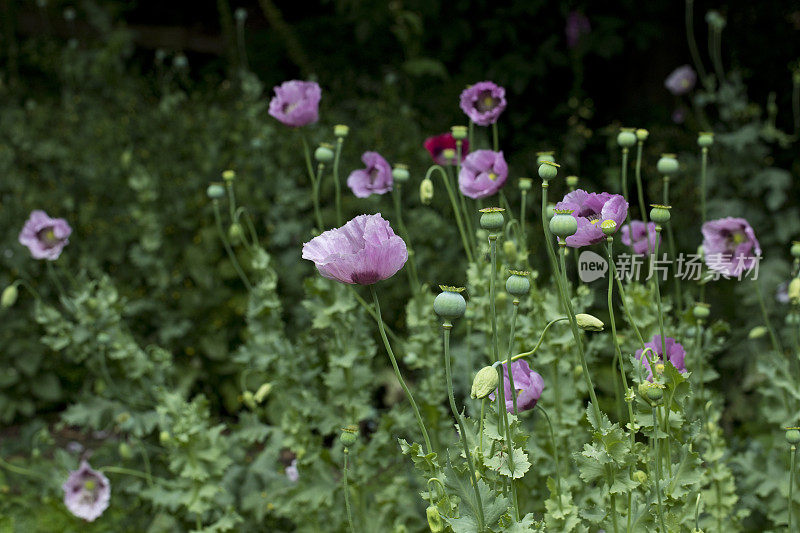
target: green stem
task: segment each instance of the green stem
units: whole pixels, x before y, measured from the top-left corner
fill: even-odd
[[[627,146],[622,148],[621,176],[621,193],[623,197],[627,200],[627,175],[628,159],[629,149]]]
[[[618,520],[617,515],[616,502],[615,493],[610,493],[610,504],[612,517],[612,521],[614,533],[618,533],[619,529],[618,528]]]
[[[697,320],[695,327],[695,337],[693,346],[695,354],[692,362],[696,364],[699,384],[699,396],[700,406],[705,422],[705,413],[704,372],[704,364],[705,358],[702,351],[702,328],[703,320]]]
[[[344,497],[348,522],[351,533],[355,533],[355,528],[353,522],[349,499],[348,478],[348,462],[349,450],[346,446],[343,451],[344,458],[343,473],[343,487]]]
[[[483,437],[485,414],[485,409],[487,401],[487,397],[484,397],[481,402],[481,410],[479,428],[479,452],[481,456],[481,459],[483,459]]]
[[[788,525],[787,532],[792,533],[793,509],[793,494],[794,478],[796,455],[796,445],[790,445],[790,467],[789,478],[788,501]]]
[[[497,273],[496,254],[496,243],[498,235],[493,233],[488,236],[490,249],[490,263],[491,267],[490,284],[490,306],[491,326],[492,334],[491,347],[492,363],[499,361],[499,344],[497,330],[496,303],[496,277]],[[497,365],[498,379],[498,419],[501,423],[502,430],[508,438],[510,433],[507,415],[507,409],[505,399],[504,375],[502,365]],[[508,453],[510,470],[513,472],[513,465],[511,455],[511,449],[509,445]],[[506,481],[503,477],[503,481],[504,493],[506,488]],[[511,490],[512,488],[512,498],[514,488],[512,476]]]
[[[666,348],[664,326],[660,290],[660,285],[658,275],[655,275],[653,284],[655,289],[658,314],[658,319],[662,350],[662,354],[664,353]],[[656,225],[656,229],[657,235],[654,252],[654,261],[657,256],[659,246],[660,236],[662,229],[660,225]]]
[[[426,179],[430,178],[430,177],[434,171],[438,171],[440,174],[446,188],[456,220],[457,227],[461,236],[462,244],[469,263],[474,262],[474,260],[471,247],[467,238],[465,229],[462,220],[457,199],[451,185],[446,170],[439,165],[433,165],[428,170],[426,174]]]
[[[240,265],[234,252],[230,245],[223,227],[219,206],[219,202],[215,199],[213,202],[213,206],[216,224],[219,235],[225,249],[234,268],[248,291],[251,291],[252,287],[248,279]]]
[[[674,297],[674,304],[677,309],[678,315],[682,315],[682,305],[681,296],[680,277],[675,276],[673,285],[675,294]],[[666,222],[668,241],[670,251],[670,255],[673,261],[677,261],[676,249],[673,231],[671,221]],[[669,187],[670,179],[668,176],[664,176],[663,181],[664,185],[663,194],[663,205],[669,205]]]
[[[646,249],[651,250],[650,236],[648,228],[648,215],[644,200],[644,195],[641,176],[642,155],[643,149],[643,140],[637,140],[637,151],[635,167],[635,178],[637,186],[637,194],[640,211],[640,215],[645,226],[648,248]]]
[[[563,305],[565,296],[562,290],[560,278],[560,273],[555,253],[552,242],[552,235],[549,229],[549,222],[547,219],[547,200],[549,184],[546,180],[543,180],[541,185],[542,189],[542,199],[541,214],[543,231],[545,236],[545,240],[548,257],[550,262],[551,270],[553,276]],[[568,308],[564,306],[565,312]]]
[[[401,201],[402,187],[401,183],[395,182],[392,193],[394,206],[400,232],[403,239],[406,243],[408,250],[408,263],[409,267],[407,270],[409,278],[410,287],[414,295],[418,294],[420,289],[420,285],[417,273],[414,254],[409,235],[402,216],[402,205]]]
[[[721,31],[713,27],[710,34],[711,48],[711,56],[713,65],[718,78],[720,87],[724,82],[725,76],[721,53]]]
[[[652,405],[653,429],[654,434],[652,438],[654,451],[655,469],[654,475],[655,483],[654,483],[657,496],[658,506],[658,514],[661,526],[661,533],[667,533],[668,531],[665,526],[663,514],[661,491],[660,490],[660,464],[661,462],[659,452],[658,422],[657,421],[656,406]]]
[[[465,228],[468,234],[468,241],[474,257],[477,257],[477,253],[475,239],[476,232],[473,223],[473,216],[474,210],[470,211],[467,208],[466,199],[464,195],[460,193],[459,198],[465,224]],[[456,181],[460,175],[462,156],[462,141],[457,139],[456,143],[457,147],[456,174]]]
[[[317,227],[320,232],[324,231],[324,226],[321,215],[319,198],[320,186],[324,169],[324,164],[320,162],[317,168],[317,174],[316,178],[312,184],[312,195],[313,205]]]
[[[357,301],[375,320],[379,320],[380,317],[373,307],[368,304],[358,293],[353,286],[348,284],[347,286]],[[394,342],[398,343],[402,342],[400,338],[394,333],[388,325],[384,323],[384,328],[388,335]]]
[[[544,415],[548,424],[555,465],[556,484],[559,509],[562,510],[561,493],[562,495],[560,472],[558,450],[551,420],[548,414],[541,404],[537,403],[536,406]]]
[[[701,199],[701,218],[702,224],[705,224],[707,217],[706,194],[706,182],[708,158],[708,154],[709,150],[708,147],[702,147],[701,154],[701,173],[700,177]]]
[[[701,82],[705,83],[707,76],[707,74],[700,56],[698,48],[694,37],[693,18],[693,0],[686,0],[685,5],[685,21],[688,44],[691,55],[696,68],[700,76]]]
[[[100,467],[99,470],[104,473],[107,472],[133,476],[142,478],[147,480],[152,484],[152,480],[149,475],[149,474],[134,470],[121,467],[110,466]]]
[[[513,373],[511,370],[512,353],[514,341],[515,326],[518,313],[519,303],[518,299],[514,298],[513,303],[513,307],[509,337],[509,346],[507,354],[506,366],[509,373],[509,381],[511,390],[513,410],[513,414],[518,415],[517,402],[517,398],[514,381]]]
[[[21,475],[43,479],[47,479],[47,477],[34,471],[21,467],[19,467],[5,460],[4,458],[0,457],[0,466],[14,473]]]
[[[520,253],[522,253],[524,258],[524,263],[527,267],[529,265],[528,252],[528,246],[526,232],[526,220],[525,215],[527,199],[527,190],[521,190],[520,220]]]
[[[544,339],[546,333],[550,327],[556,323],[567,320],[569,320],[567,316],[552,320],[548,323],[543,330],[537,343],[533,349],[527,352],[521,353],[516,355],[511,358],[511,361],[515,361],[521,358],[530,356],[534,355],[542,343]]]
[[[498,152],[499,150],[499,137],[497,124],[495,121],[492,125],[493,148],[493,151]]]
[[[470,451],[466,433],[461,414],[458,410],[455,402],[454,397],[450,365],[450,356],[449,349],[450,331],[453,325],[446,319],[442,325],[443,329],[444,355],[448,396],[451,410],[458,424],[463,448],[470,472],[471,482],[475,493],[478,515],[478,532],[484,531],[485,520],[481,495],[478,485],[474,465]]]
[[[783,350],[768,315],[760,283],[754,280],[754,282],[761,312],[764,321],[770,335],[772,345],[774,350],[780,354],[782,354]]]
[[[427,453],[432,453],[433,451],[430,440],[419,410],[411,392],[402,377],[394,354],[386,334],[382,318],[378,296],[373,284],[369,285],[374,302],[374,306],[377,316],[377,322],[382,340],[389,356],[395,375],[406,395],[411,405],[418,424],[422,433],[426,445]]]
[[[334,159],[333,173],[334,181],[335,205],[336,213],[337,227],[342,226],[343,222],[342,216],[341,197],[341,188],[339,176],[339,168],[340,158],[344,140],[344,137],[338,137],[337,142]]]

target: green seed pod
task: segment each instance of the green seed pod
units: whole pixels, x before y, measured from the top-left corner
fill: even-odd
[[[793,278],[789,284],[787,292],[790,302],[795,305],[800,305],[800,278],[795,277],[797,278]]]
[[[247,17],[247,10],[241,7],[240,7],[235,10],[234,15],[235,19],[239,22],[241,23],[245,21]]]
[[[555,235],[563,239],[576,233],[578,224],[577,223],[577,219],[571,215],[572,210],[555,209],[555,213],[549,223],[549,230]]]
[[[159,435],[159,440],[162,445],[164,445],[172,441],[172,437],[168,431],[164,430],[162,430]]]
[[[752,340],[758,339],[764,337],[768,333],[768,329],[764,326],[757,326],[752,328],[748,334],[748,338]]]
[[[694,318],[698,320],[704,320],[709,317],[710,313],[710,309],[708,304],[702,303],[696,303],[692,310]]]
[[[236,175],[235,171],[230,169],[222,172],[222,176],[223,180],[227,182],[232,181],[235,179]]]
[[[800,258],[800,241],[794,241],[791,246],[790,251],[792,257],[796,258]]]
[[[346,428],[342,428],[342,432],[340,435],[340,442],[346,447],[352,447],[357,441],[357,433],[356,435],[357,427],[355,430],[350,427]]]
[[[349,128],[347,125],[339,124],[334,126],[334,135],[339,138],[343,138],[347,136],[349,132]]]
[[[244,236],[244,231],[241,225],[237,223],[230,224],[228,231],[228,237],[233,245],[238,245],[242,240]]]
[[[640,128],[635,131],[635,133],[638,141],[642,142],[646,141],[649,136],[649,131],[643,128]]]
[[[318,162],[327,163],[333,161],[334,155],[333,146],[327,143],[321,143],[314,153],[314,157]]]
[[[512,269],[506,283],[506,291],[513,296],[517,297],[521,297],[525,296],[529,293],[531,284],[529,278],[528,279],[529,272],[521,271],[513,271]]]
[[[503,215],[504,209],[497,207],[488,207],[480,210],[481,214],[480,219],[480,224],[481,228],[492,233],[499,233],[503,228],[505,220]]]
[[[567,175],[566,182],[569,188],[576,188],[578,184],[579,180],[578,176],[572,175],[568,176]]]
[[[600,320],[592,315],[584,313],[580,313],[575,315],[577,326],[582,329],[586,331],[603,331],[604,327],[604,323]]]
[[[221,184],[217,183],[213,183],[208,186],[206,191],[207,195],[210,199],[219,199],[225,196],[225,189]]]
[[[660,387],[652,386],[646,389],[646,398],[652,403],[659,403],[663,398],[663,391]]]
[[[547,214],[546,212],[547,220],[549,221],[554,217],[555,213],[555,204],[553,203],[548,203],[547,208]]]
[[[121,458],[128,460],[133,457],[133,452],[129,444],[123,441],[119,444],[118,448],[118,452]]]
[[[468,134],[468,127],[461,125],[456,125],[451,127],[451,132],[454,139],[459,140],[463,140],[467,138]]]
[[[785,438],[788,443],[794,445],[800,443],[800,428],[790,427],[792,428],[786,428]]]
[[[662,174],[668,176],[674,175],[679,169],[679,165],[677,160],[675,154],[663,154],[660,158],[657,163],[657,170]]]
[[[698,134],[698,138],[697,142],[699,146],[703,148],[707,148],[712,146],[714,142],[714,134],[710,132],[701,132]]]
[[[548,181],[556,177],[558,172],[559,165],[551,161],[545,160],[540,163],[538,170],[539,175],[543,180]]]
[[[617,141],[618,145],[624,148],[629,148],[635,145],[637,141],[636,132],[635,128],[622,128],[617,136]]]
[[[545,161],[551,162],[555,162],[554,155],[554,151],[541,151],[537,153],[537,165],[541,165]]]
[[[428,523],[431,533],[440,533],[444,532],[444,525],[441,516],[437,507],[435,506],[429,506],[426,510],[426,514]]]
[[[644,471],[640,470],[636,470],[633,474],[633,479],[639,483],[640,484],[645,484],[648,478],[647,475]]]
[[[19,292],[16,283],[13,283],[4,289],[0,298],[0,306],[3,308],[9,308],[13,306],[16,302],[18,297]]]
[[[488,397],[497,388],[499,381],[497,370],[491,366],[487,366],[479,370],[473,381],[471,391],[471,397],[475,399],[482,399]]]
[[[443,158],[447,161],[450,161],[455,160],[457,155],[455,149],[449,148],[443,149],[441,154]]]
[[[529,178],[519,178],[518,184],[518,188],[522,191],[527,191],[531,189],[532,187],[532,180]]]
[[[466,310],[466,302],[464,298],[460,293],[465,290],[464,288],[445,286],[439,286],[443,292],[436,296],[433,306],[434,312],[443,319],[447,320],[451,320],[459,318],[463,316]]]
[[[611,219],[606,219],[601,224],[601,230],[605,236],[610,236],[617,232],[617,225],[615,221]]]
[[[515,263],[518,257],[516,244],[512,240],[508,240],[503,242],[503,250],[506,257],[509,263]]]
[[[663,224],[668,223],[671,217],[670,212],[671,206],[666,206],[662,205],[652,204],[652,208],[650,212],[650,219],[657,224]]]
[[[407,166],[403,164],[396,164],[392,171],[392,175],[394,180],[401,183],[407,182],[410,177],[410,174]]]
[[[429,205],[433,199],[434,193],[433,182],[427,177],[422,180],[420,184],[420,200],[423,205]]]

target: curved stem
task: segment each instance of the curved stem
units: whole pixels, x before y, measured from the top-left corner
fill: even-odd
[[[397,362],[386,334],[381,314],[379,300],[374,285],[369,285],[374,302],[374,306],[377,316],[377,322],[382,340],[389,356],[395,375],[406,395],[411,405],[418,424],[422,433],[426,446],[427,452],[432,453],[433,451],[430,440],[419,410],[411,392],[401,375]]]
[[[409,235],[402,216],[402,205],[401,201],[402,185],[396,182],[392,192],[393,201],[399,229],[404,241],[405,241],[408,249],[408,259],[409,267],[407,271],[412,292],[415,295],[419,293],[420,285],[417,273],[414,254]]]
[[[517,415],[518,414],[516,393],[513,374],[510,365],[512,360],[511,356],[514,342],[515,327],[519,305],[519,301],[516,297],[513,302],[513,307],[509,337],[509,346],[507,354],[506,364],[509,374],[509,382],[511,390],[513,410],[513,414]]]
[[[449,321],[445,321],[442,326],[443,330],[443,335],[445,366],[448,395],[450,405],[453,416],[456,418],[466,459],[469,467],[471,481],[474,491],[476,499],[478,519],[478,531],[483,531],[485,522],[481,494],[478,486],[473,462],[468,443],[465,429],[461,415],[457,408],[454,397],[450,365],[450,357],[449,348],[450,332],[452,325]]]
[[[680,277],[675,276],[673,285],[675,294],[674,299],[675,300],[674,304],[677,309],[678,315],[682,314],[682,309],[680,281]],[[670,255],[673,261],[677,260],[676,250],[671,221],[666,222],[668,242],[670,251]],[[663,205],[669,205],[669,188],[670,178],[667,176],[663,176]]]
[[[344,458],[343,469],[343,490],[348,522],[351,533],[355,533],[350,504],[349,500],[348,477],[348,462],[349,450],[346,446],[343,451]]]
[[[708,147],[702,147],[701,154],[701,172],[700,176],[701,200],[701,218],[702,224],[705,224],[707,217],[706,194],[706,182],[708,158],[708,154],[709,150]]]
[[[434,171],[438,171],[446,188],[456,220],[457,227],[461,236],[462,242],[468,262],[474,262],[474,258],[466,234],[462,220],[457,200],[445,169],[438,165],[433,165],[428,170],[425,177],[429,178]]]
[[[347,286],[357,301],[376,321],[381,319],[380,317],[373,307],[371,306],[361,297],[353,286],[348,284]],[[383,326],[389,337],[391,337],[394,342],[398,343],[402,342],[400,338],[396,335],[388,325],[384,323]]]
[[[252,287],[247,277],[242,269],[234,252],[230,245],[223,227],[220,213],[218,200],[213,200],[213,206],[216,224],[218,232],[224,247],[234,268],[248,291],[252,290]]]
[[[790,467],[789,478],[788,501],[788,525],[787,532],[792,533],[793,509],[793,496],[794,476],[796,456],[796,445],[790,445]]]
[[[130,475],[135,477],[139,477],[147,480],[152,484],[152,480],[149,475],[149,474],[134,470],[121,467],[110,466],[106,466],[98,469],[99,471],[104,472],[114,473],[126,475]]]
[[[511,358],[511,361],[515,361],[518,359],[534,355],[542,343],[544,339],[546,333],[550,327],[556,323],[570,319],[567,317],[561,317],[553,320],[548,323],[543,330],[537,343],[533,349],[527,352],[521,353],[516,355]]]
[[[548,414],[541,404],[537,403],[536,407],[543,413],[548,424],[549,431],[554,458],[555,466],[556,481],[558,505],[560,510],[562,509],[561,494],[562,493],[561,486],[558,452],[551,420]]]
[[[637,144],[637,151],[635,167],[635,178],[637,186],[637,192],[641,218],[645,225],[648,248],[649,251],[651,249],[650,236],[649,230],[647,230],[648,226],[648,215],[645,204],[641,175],[642,155],[644,141],[638,139]]]
[[[312,197],[314,212],[318,230],[322,232],[325,228],[322,220],[320,208],[319,195],[320,186],[324,169],[324,164],[320,162],[318,165],[316,178],[312,184]]]
[[[2,457],[0,457],[0,467],[4,468],[10,471],[20,475],[42,479],[47,479],[47,477],[34,471],[21,467],[14,465],[6,460]]]
[[[705,83],[707,74],[701,59],[694,35],[693,20],[693,0],[686,0],[685,5],[685,21],[688,44],[691,55],[696,68],[700,76],[701,81]]]

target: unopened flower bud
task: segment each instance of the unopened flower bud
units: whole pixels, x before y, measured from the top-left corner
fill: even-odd
[[[425,177],[420,184],[420,199],[422,204],[426,205],[430,204],[430,203],[433,198],[434,194],[433,183],[430,179]]]
[[[714,10],[709,10],[706,14],[705,19],[708,25],[713,29],[717,31],[721,31],[725,27],[726,23],[725,19],[718,11]]]
[[[339,138],[343,138],[347,136],[349,132],[349,128],[347,125],[339,124],[334,126],[334,135]]]
[[[559,165],[551,161],[546,160],[541,162],[538,168],[538,174],[543,180],[548,181],[556,177],[558,172]]]
[[[748,334],[748,338],[752,340],[758,339],[764,337],[768,333],[768,329],[764,326],[757,326],[752,328]]]
[[[495,233],[499,232],[503,228],[505,221],[504,214],[503,216],[504,209],[497,207],[488,207],[480,210],[481,214],[480,219],[480,224],[481,228],[490,232]]]
[[[786,429],[785,438],[788,443],[794,445],[800,443],[800,428],[792,427]]]
[[[555,162],[554,155],[554,151],[542,151],[537,153],[537,165],[541,165],[543,162],[547,161],[551,162]]]
[[[434,312],[443,319],[448,320],[458,319],[464,315],[466,308],[466,302],[464,298],[460,293],[464,291],[464,288],[447,286],[439,286],[443,292],[436,296],[433,306]]]
[[[566,183],[569,187],[574,189],[578,184],[579,180],[578,176],[572,175],[571,175],[566,178]]]
[[[617,226],[616,222],[612,219],[606,219],[601,224],[601,230],[605,236],[610,236],[617,232]]]
[[[164,430],[162,430],[159,435],[159,440],[161,444],[165,444],[169,443],[172,439],[172,437],[168,431]]]
[[[636,470],[633,474],[633,479],[636,481],[640,484],[644,484],[647,480],[647,475],[644,471],[640,470]]]
[[[646,141],[649,136],[649,131],[643,128],[640,128],[635,131],[635,133],[638,141],[642,142]]]
[[[532,187],[532,180],[529,178],[520,178],[518,182],[518,188],[522,191],[527,191],[531,189]]]
[[[604,327],[604,323],[600,320],[592,315],[584,313],[580,313],[575,316],[578,327],[586,331],[603,331]]]
[[[407,166],[403,164],[396,164],[392,171],[392,176],[395,181],[403,183],[409,180],[410,174]]]
[[[272,388],[272,383],[263,383],[259,388],[254,395],[254,399],[259,405],[263,402],[270,393]]]
[[[467,138],[468,134],[468,127],[461,125],[456,125],[451,127],[451,131],[452,135],[455,140],[463,140]]]
[[[242,240],[244,235],[244,231],[242,227],[239,223],[234,223],[229,226],[228,232],[228,237],[233,245],[238,245]]]
[[[662,387],[658,385],[650,382],[646,382],[639,385],[639,391],[642,396],[652,405],[657,404],[663,399],[663,392]]]
[[[698,320],[703,320],[709,317],[710,313],[710,309],[708,304],[697,302],[692,310],[694,318]]]
[[[0,305],[3,308],[9,308],[13,306],[16,302],[19,294],[18,289],[16,283],[13,283],[4,289],[0,298]]]
[[[636,143],[637,139],[635,131],[637,131],[633,128],[622,128],[617,136],[617,141],[618,145],[624,148],[628,148],[632,147]]]
[[[551,233],[563,239],[576,233],[578,225],[576,218],[571,215],[572,211],[573,210],[555,209],[554,216],[550,219],[549,226]]]
[[[794,241],[791,246],[790,251],[791,255],[795,258],[800,258],[800,241]]]
[[[215,200],[224,197],[225,193],[225,189],[221,184],[217,183],[211,183],[207,188],[206,192],[208,197]]]
[[[795,305],[800,305],[800,278],[795,277],[797,278],[793,278],[789,284],[787,292],[790,302]]]
[[[668,223],[671,217],[670,212],[671,206],[667,206],[655,204],[652,204],[652,208],[650,212],[650,219],[657,224],[663,224]]]
[[[530,290],[530,285],[529,272],[523,271],[516,271],[513,270],[509,271],[510,275],[506,283],[506,291],[513,296],[518,297],[526,296]]]
[[[119,444],[118,448],[118,452],[121,458],[126,459],[131,459],[133,456],[133,452],[129,444],[123,441]]]
[[[497,388],[499,381],[497,370],[491,366],[487,366],[479,370],[473,381],[471,391],[471,397],[475,399],[482,399],[488,397]]]
[[[333,146],[327,143],[321,143],[316,149],[314,153],[314,157],[318,162],[325,163],[331,162],[334,158]]]
[[[426,514],[428,523],[431,533],[440,533],[444,532],[444,525],[439,511],[437,507],[432,505],[426,508]]]
[[[661,174],[669,176],[673,175],[678,172],[679,168],[679,164],[676,158],[675,154],[662,154],[660,158],[657,163],[657,169]]]
[[[507,240],[503,242],[503,250],[506,257],[509,263],[515,263],[517,259],[517,249],[516,245],[513,240]]]
[[[240,7],[235,10],[234,15],[237,21],[241,23],[245,21],[247,17],[247,10],[241,7]]]
[[[713,133],[709,132],[701,132],[698,134],[698,138],[697,142],[699,146],[703,148],[707,148],[713,145],[714,141],[714,137]]]
[[[242,403],[250,409],[252,410],[256,409],[257,405],[254,399],[254,395],[251,391],[247,390],[242,394],[241,399]]]

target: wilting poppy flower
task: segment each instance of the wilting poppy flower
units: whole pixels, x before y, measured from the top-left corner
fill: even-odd
[[[544,381],[541,375],[531,369],[529,365],[524,359],[510,362],[514,380],[514,387],[517,392],[517,408],[519,412],[533,409],[541,395],[544,388]],[[503,362],[504,382],[504,390],[506,407],[508,412],[513,413],[513,399],[511,395],[511,387],[509,378],[507,365]],[[489,395],[490,400],[495,400],[495,393]]]
[[[727,217],[720,219],[709,221],[702,225],[704,259],[708,268],[728,276],[740,276],[743,272],[748,271],[755,266],[761,253],[760,245],[750,224],[743,218]]]
[[[658,365],[666,360],[670,362],[677,370],[683,373],[687,371],[685,364],[685,358],[686,352],[682,345],[673,338],[669,337],[665,337],[666,351],[662,351],[661,334],[655,334],[650,342],[645,343],[645,347],[652,348],[658,356],[657,361],[650,350],[643,359],[642,355],[645,349],[640,349],[636,351],[635,356],[648,371],[648,380],[653,382],[653,374],[648,360],[655,360],[657,372],[658,370]]]
[[[317,83],[297,80],[285,82],[274,88],[275,95],[270,101],[268,113],[284,124],[293,127],[298,127],[313,123],[318,120],[318,109],[321,96],[321,89]]]
[[[64,491],[64,502],[69,511],[76,516],[90,522],[99,517],[109,506],[110,498],[110,483],[106,476],[100,472],[92,469],[86,460],[82,460],[78,470],[71,471],[67,480],[62,487]]]
[[[393,182],[392,169],[388,162],[377,152],[367,151],[362,156],[362,161],[366,166],[366,168],[353,171],[348,177],[347,184],[357,197],[364,198],[374,194],[384,194],[392,190]]]
[[[577,11],[573,11],[568,14],[566,24],[565,31],[567,42],[569,48],[575,48],[578,44],[581,36],[590,32],[591,28],[588,18],[583,14]]]
[[[581,189],[577,189],[564,196],[563,200],[554,206],[558,210],[572,210],[572,216],[578,221],[578,228],[575,234],[567,237],[565,241],[568,246],[577,248],[601,242],[605,237],[601,228],[601,222],[605,220],[613,220],[618,228],[622,226],[627,216],[628,203],[623,196],[605,192],[599,193],[588,193]]]
[[[666,78],[664,85],[673,95],[679,96],[687,93],[693,89],[697,79],[697,75],[693,69],[688,65],[684,65],[677,68]]]
[[[508,167],[502,151],[496,152],[489,150],[478,150],[468,155],[463,162],[459,176],[459,188],[462,194],[474,199],[487,197],[494,194],[502,188],[507,179],[508,173]]]
[[[632,248],[635,254],[652,254],[658,241],[658,236],[655,228],[656,224],[649,221],[645,230],[645,222],[638,220],[634,220],[621,228],[621,239],[624,244]]]
[[[460,96],[460,107],[469,118],[476,124],[483,126],[487,126],[496,122],[506,106],[505,89],[490,81],[481,81],[465,89]]]
[[[400,270],[407,260],[408,254],[405,241],[394,233],[388,222],[382,218],[380,214],[357,216],[340,228],[326,231],[303,245],[302,258],[313,261],[322,276],[331,279],[350,284],[369,285],[388,278]]]
[[[63,249],[68,243],[68,238],[73,231],[65,219],[59,218],[55,219],[51,218],[42,210],[35,210],[31,214],[20,233],[18,239],[20,243],[28,248],[34,258],[54,261],[59,257]]]
[[[424,143],[424,147],[430,154],[435,163],[441,165],[446,165],[453,164],[443,156],[443,150],[450,149],[456,150],[456,140],[450,132],[440,135],[427,138]],[[469,152],[469,143],[466,139],[462,141],[461,156],[462,162]]]

